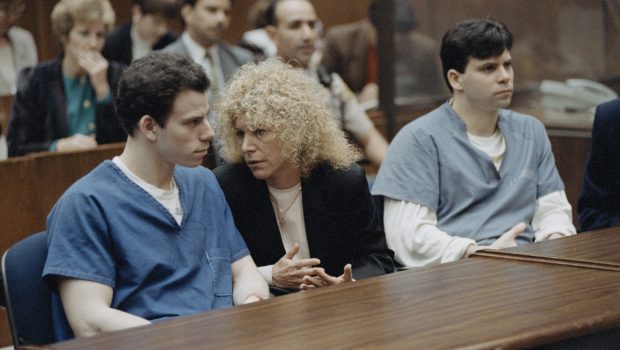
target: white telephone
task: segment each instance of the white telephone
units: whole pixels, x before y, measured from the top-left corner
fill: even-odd
[[[543,94],[542,105],[553,110],[571,113],[572,112],[594,112],[594,108],[600,104],[617,98],[618,96],[612,89],[600,83],[594,81],[583,79],[568,79],[565,83],[561,82],[548,80],[541,81],[540,90]]]

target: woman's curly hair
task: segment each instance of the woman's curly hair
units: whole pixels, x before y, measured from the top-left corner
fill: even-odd
[[[238,163],[243,162],[243,155],[236,137],[235,122],[238,118],[244,118],[246,124],[254,128],[268,129],[274,133],[281,147],[284,158],[298,166],[303,176],[307,176],[318,163],[326,163],[335,169],[346,169],[360,158],[360,153],[347,139],[345,135],[331,115],[327,104],[329,100],[328,92],[302,70],[294,68],[277,59],[270,59],[258,64],[249,64],[241,67],[227,86],[226,91],[218,109],[219,117],[217,128],[221,156],[229,162]]]

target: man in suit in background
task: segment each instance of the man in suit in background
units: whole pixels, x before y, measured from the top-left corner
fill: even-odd
[[[252,53],[242,48],[230,45],[222,40],[223,35],[229,26],[230,22],[231,9],[233,4],[233,0],[184,0],[181,9],[181,15],[186,25],[186,29],[178,40],[163,49],[167,52],[182,54],[189,56],[195,62],[204,67],[211,82],[209,90],[209,97],[213,104],[217,99],[218,94],[222,91],[226,82],[233,75],[237,68],[253,60]]]
[[[106,43],[102,52],[105,58],[123,63],[129,65],[132,61],[142,57],[153,51],[161,49],[175,41],[177,37],[176,33],[168,30],[168,21],[178,18],[178,0],[134,0],[132,10],[132,22],[123,24],[109,34],[106,39]]]
[[[620,176],[620,137],[620,98],[597,106],[592,132],[590,154],[586,164],[584,172],[582,190],[578,203],[578,219],[581,231],[586,231],[615,226],[620,226],[620,184],[618,180]]]

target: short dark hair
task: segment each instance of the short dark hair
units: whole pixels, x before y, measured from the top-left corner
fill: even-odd
[[[440,55],[442,61],[443,75],[450,91],[453,90],[447,78],[447,73],[450,69],[454,69],[462,74],[470,59],[470,58],[483,59],[500,55],[506,50],[511,50],[513,39],[513,35],[503,23],[490,19],[476,19],[474,20],[468,20],[458,23],[454,27],[447,31],[442,40]]]
[[[151,116],[160,126],[164,127],[171,111],[177,95],[183,91],[189,91],[205,92],[209,86],[209,81],[202,67],[183,55],[160,52],[154,52],[135,61],[125,70],[120,79],[116,101],[116,108],[123,128],[128,135],[132,135],[140,119],[145,115]]]
[[[278,0],[272,0],[265,12],[265,21],[267,25],[276,26],[277,26],[277,19],[275,15],[276,6],[278,2],[281,2]]]
[[[182,1],[184,5],[189,5],[193,7],[194,7],[196,3],[199,0],[184,0]],[[231,7],[232,6],[235,4],[235,0],[230,0]]]
[[[270,4],[267,8],[265,12],[265,20],[267,25],[276,26],[277,26],[278,22],[276,14],[277,6],[280,3],[287,0],[272,0]],[[309,1],[307,0],[302,0],[305,1]]]
[[[179,6],[180,4],[178,0],[133,0],[133,3],[138,6],[143,14],[155,14],[162,15],[169,19],[173,19],[179,16]]]

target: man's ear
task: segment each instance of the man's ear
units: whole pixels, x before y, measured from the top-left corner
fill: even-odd
[[[189,23],[188,22],[188,19],[191,14],[193,10],[193,8],[192,6],[188,4],[183,4],[185,5],[182,5],[180,13],[181,13],[181,16],[185,24]]]
[[[266,31],[270,39],[277,45],[277,29],[275,26],[271,25],[267,25],[265,28]]]
[[[135,4],[134,4],[131,9],[132,13],[132,17],[134,18],[138,17],[138,18],[142,16],[143,14],[141,9],[139,5]]]
[[[149,115],[143,115],[138,122],[138,129],[148,140],[152,141],[156,141],[159,131],[160,127],[158,123]]]
[[[461,73],[454,69],[450,69],[447,73],[447,75],[448,81],[454,92],[455,91],[462,91],[461,78]]]
[[[61,34],[60,37],[60,41],[64,50],[66,47],[66,45],[68,41],[68,34],[64,35],[66,34]]]

